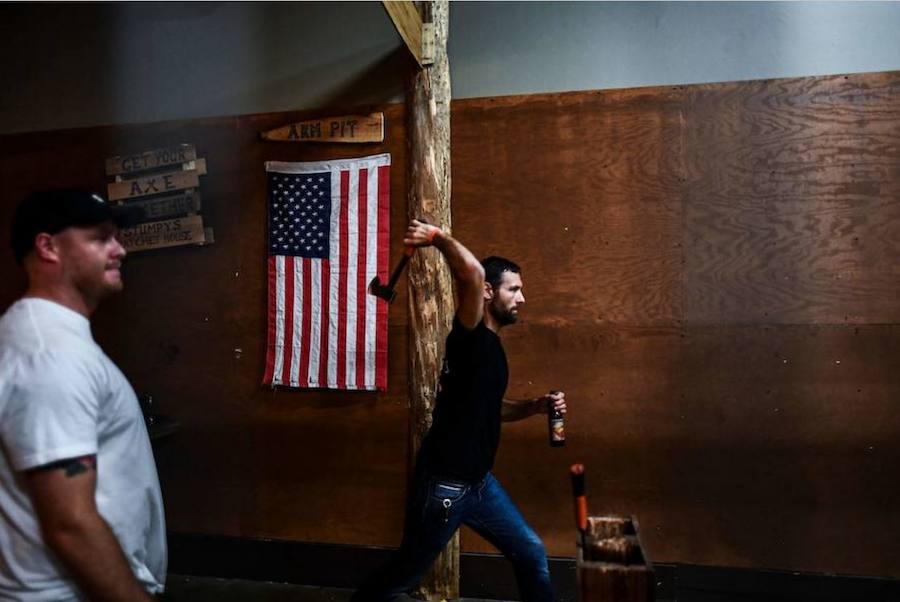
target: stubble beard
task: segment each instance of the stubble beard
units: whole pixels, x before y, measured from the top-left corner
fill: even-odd
[[[508,309],[501,308],[497,306],[496,301],[490,305],[492,315],[501,326],[506,326],[514,324],[517,322],[518,316],[514,308]]]
[[[86,274],[82,277],[78,287],[84,297],[87,301],[95,306],[105,299],[116,293],[121,292],[124,288],[124,283],[121,272],[121,265],[118,269],[119,273],[117,278],[112,276],[109,272],[108,268],[104,266],[103,270],[99,275],[91,274]]]

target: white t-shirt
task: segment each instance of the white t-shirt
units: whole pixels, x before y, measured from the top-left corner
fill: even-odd
[[[134,390],[121,372],[94,341],[87,318],[55,302],[30,297],[15,302],[0,319],[0,600],[47,601],[79,599],[79,592],[61,562],[43,543],[37,518],[24,485],[22,471],[64,459],[96,454],[97,460],[96,502],[99,512],[114,531],[137,579],[153,594],[163,591],[167,560],[164,515],[159,482],[148,434]]]

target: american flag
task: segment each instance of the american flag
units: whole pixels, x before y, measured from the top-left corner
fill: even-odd
[[[298,387],[361,390],[385,390],[387,385],[387,303],[367,293],[368,283],[377,275],[384,283],[388,269],[390,154],[384,154],[354,159],[299,163],[267,162],[268,194],[268,336],[264,384]]]

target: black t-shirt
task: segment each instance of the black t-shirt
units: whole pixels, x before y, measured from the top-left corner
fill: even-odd
[[[422,444],[419,457],[419,464],[433,474],[474,483],[480,481],[492,468],[500,437],[501,407],[508,380],[508,364],[499,336],[485,326],[482,320],[474,330],[468,330],[455,319],[448,337],[432,425]]]

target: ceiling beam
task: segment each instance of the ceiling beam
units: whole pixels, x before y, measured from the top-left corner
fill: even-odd
[[[414,2],[401,0],[382,0],[383,5],[398,32],[420,67],[424,67],[434,62],[434,31],[432,22],[424,23]]]

